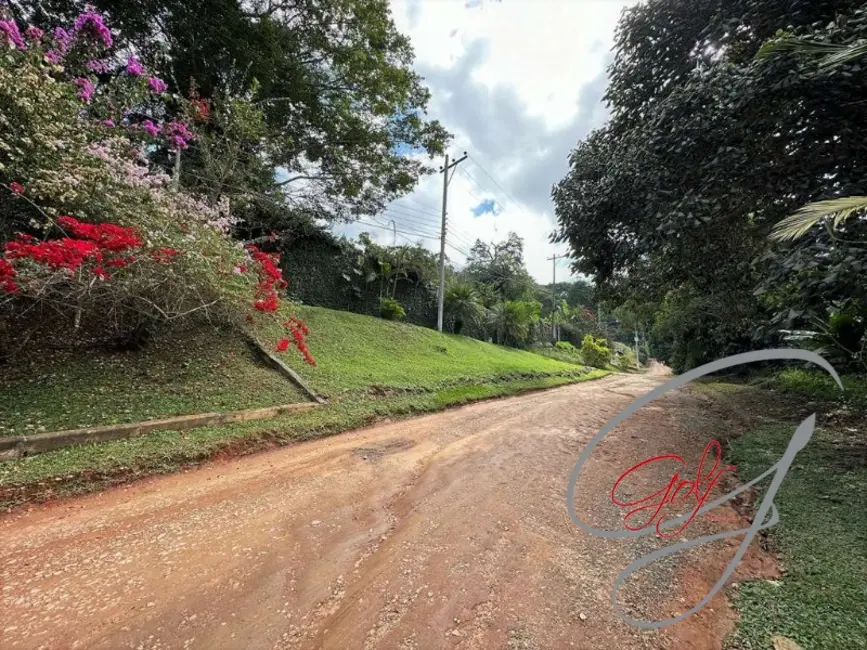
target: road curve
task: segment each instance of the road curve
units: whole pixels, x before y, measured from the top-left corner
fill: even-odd
[[[627,403],[660,383],[658,376],[619,376],[382,425],[232,461],[215,462],[199,469],[8,515],[0,520],[0,646],[5,650],[124,649],[353,650],[391,649],[716,648],[727,623],[724,603],[711,603],[720,611],[691,618],[693,630],[640,631],[614,618],[609,598],[614,577],[639,554],[637,545],[588,536],[569,521],[564,502],[567,477],[585,443]],[[618,476],[637,461],[676,445],[681,453],[700,454],[708,435],[687,434],[688,414],[707,410],[696,395],[680,391],[641,411],[599,446],[579,483],[576,501],[590,518],[616,525],[606,494]],[[666,618],[682,599],[684,567],[674,566],[637,583],[631,593],[638,609]]]

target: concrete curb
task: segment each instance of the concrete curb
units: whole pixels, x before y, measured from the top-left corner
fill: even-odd
[[[222,413],[215,412],[183,416],[125,424],[105,426],[38,434],[30,436],[17,436],[0,438],[0,460],[9,460],[75,445],[131,438],[162,430],[183,430],[201,427],[267,419],[288,413],[308,411],[318,407],[321,403],[300,403]]]
[[[266,363],[286,376],[310,398],[318,404],[325,404],[326,400],[320,396],[308,386],[296,372],[287,366],[260,343],[256,339],[251,336],[249,339],[250,343],[262,356]]]

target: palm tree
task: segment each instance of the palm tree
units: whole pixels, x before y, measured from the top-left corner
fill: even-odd
[[[472,284],[461,281],[455,281],[448,287],[444,300],[445,311],[454,318],[453,332],[459,335],[466,323],[477,324],[482,321],[485,311],[480,303],[478,295]]]
[[[506,301],[495,304],[489,313],[489,325],[493,327],[496,335],[496,342],[500,344],[509,342],[516,343],[523,343],[530,337],[532,324],[538,319],[539,309],[539,303],[523,301]]]
[[[766,60],[785,52],[797,55],[819,57],[817,75],[827,74],[842,65],[853,62],[867,55],[867,41],[860,39],[847,44],[833,43],[815,40],[786,33],[765,43],[756,55],[757,61]],[[810,203],[777,224],[771,234],[771,238],[778,241],[797,240],[828,216],[832,219],[828,224],[829,230],[834,230],[850,217],[867,210],[867,196],[848,196]]]

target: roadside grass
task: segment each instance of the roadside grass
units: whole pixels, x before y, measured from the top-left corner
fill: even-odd
[[[0,368],[0,436],[32,434],[47,431],[123,423],[203,412],[238,410],[306,401],[306,397],[286,378],[258,361],[249,345],[232,332],[204,326],[159,333],[144,350],[137,352],[111,352],[102,350],[72,351],[45,350],[43,354]]]
[[[842,391],[831,376],[822,370],[789,368],[782,371],[773,380],[773,387],[787,393],[822,402],[840,402],[857,409],[867,409],[867,376],[845,375],[841,377],[844,390]]]
[[[780,581],[756,581],[741,583],[733,602],[741,617],[736,630],[728,641],[728,647],[746,650],[763,650],[772,647],[771,637],[777,635],[789,638],[806,650],[854,650],[867,648],[867,449],[862,428],[860,434],[843,428],[818,428],[808,446],[799,453],[775,498],[781,521],[769,531],[768,540],[779,555],[785,575]],[[730,441],[729,457],[737,467],[740,478],[745,482],[765,471],[781,457],[794,431],[794,425],[768,425]]]
[[[313,389],[329,397],[373,386],[435,389],[442,381],[530,373],[548,374],[577,371],[582,366],[540,356],[530,352],[493,345],[471,338],[438,332],[430,329],[373,317],[309,306],[299,306],[292,310],[310,326],[311,334],[308,339],[308,347],[318,363],[315,368],[287,357],[289,363]],[[281,335],[278,328],[262,331],[263,340],[275,340]]]
[[[170,473],[216,457],[242,455],[278,446],[334,434],[374,423],[385,418],[403,418],[490,398],[506,396],[599,378],[607,374],[599,369],[587,372],[578,371],[558,376],[448,386],[422,393],[397,395],[383,399],[373,399],[358,395],[335,401],[310,412],[276,418],[266,422],[253,422],[195,429],[184,432],[164,431],[126,440],[72,447],[0,464],[0,507],[9,508],[25,503],[92,491],[151,475]]]
[[[321,308],[301,306],[280,315],[287,317],[295,313],[310,325],[308,345],[318,364],[308,367],[294,350],[280,356],[316,391],[329,399],[329,403],[309,412],[262,421],[193,429],[183,432],[158,432],[127,440],[76,446],[30,457],[0,463],[0,504],[8,506],[91,490],[153,474],[167,473],[218,456],[238,455],[350,429],[387,417],[402,417],[494,397],[603,377],[607,372],[415,326]],[[22,367],[1,379],[0,426],[7,427],[0,435],[133,421],[172,415],[231,410],[305,401],[299,390],[278,373],[264,366],[242,337],[210,328],[196,331],[178,331],[156,338],[143,352],[52,355]],[[264,346],[273,345],[286,333],[276,324],[257,333]]]

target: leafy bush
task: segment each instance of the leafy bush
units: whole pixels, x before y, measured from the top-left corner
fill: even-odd
[[[629,346],[620,342],[613,342],[613,353],[612,364],[619,368],[626,370],[633,370],[637,367],[635,351]]]
[[[604,368],[608,365],[611,355],[611,350],[608,348],[605,340],[589,334],[584,337],[581,348],[581,355],[585,364],[599,368]]]
[[[571,343],[567,341],[557,341],[555,344],[556,349],[566,352],[578,354],[578,349]]]
[[[787,368],[777,375],[775,384],[780,390],[801,396],[808,400],[814,400],[822,402],[844,402],[856,408],[862,409],[867,408],[867,377],[855,375],[845,375],[841,377],[844,388],[842,392],[834,379],[829,374],[822,370],[795,368]]]
[[[203,314],[208,320],[244,327],[277,315],[280,295],[286,284],[279,270],[278,257],[232,240],[228,233],[234,224],[227,201],[218,195],[205,198],[180,191],[160,169],[153,166],[149,156],[170,154],[176,160],[196,137],[195,122],[207,120],[207,107],[199,100],[167,96],[165,82],[148,74],[133,55],[122,61],[112,50],[112,36],[101,16],[88,9],[68,28],[46,33],[32,26],[22,35],[13,21],[5,20],[0,42],[4,50],[0,63],[0,319],[15,324],[10,329],[26,334],[46,317],[61,319],[75,335],[95,339],[131,339],[158,321],[176,321]],[[286,336],[277,343],[278,352],[294,346],[312,363],[305,346],[306,326],[295,318],[285,322]]]
[[[406,318],[406,313],[402,305],[395,299],[388,297],[382,297],[380,300],[380,313],[381,317],[387,320],[402,320]]]

